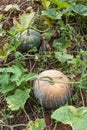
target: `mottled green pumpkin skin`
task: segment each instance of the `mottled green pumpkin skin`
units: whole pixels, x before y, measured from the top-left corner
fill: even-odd
[[[18,49],[17,47],[18,51],[23,52],[28,52],[29,50],[34,48],[35,46],[38,50],[41,44],[41,40],[42,40],[40,33],[39,33],[36,31],[30,29],[27,31],[26,29],[23,33],[19,34],[21,35],[16,38],[21,41],[21,43],[18,47]]]

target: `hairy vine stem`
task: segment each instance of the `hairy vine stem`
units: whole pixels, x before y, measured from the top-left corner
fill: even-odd
[[[57,83],[70,84],[79,84],[86,80],[87,79],[83,79],[77,82],[72,82],[74,81],[68,82],[62,82],[51,79],[56,77],[42,76],[44,77],[37,77],[38,80],[47,81],[51,83]],[[47,78],[49,79],[44,79]]]
[[[10,126],[12,125],[4,124],[0,123],[0,126],[4,127],[3,126],[11,129],[12,130],[12,128],[21,126],[25,126],[28,127],[28,124],[17,124]]]

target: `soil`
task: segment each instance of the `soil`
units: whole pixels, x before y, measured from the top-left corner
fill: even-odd
[[[5,17],[3,24],[3,28],[6,29],[10,29],[12,27],[13,23],[13,17],[17,17],[16,18],[21,14],[25,12],[27,12],[26,8],[32,5],[31,2],[23,0],[0,0],[0,9],[1,13],[3,13]],[[38,108],[38,104],[36,105],[37,107],[35,108],[35,104],[32,100],[30,101],[28,100],[25,106],[25,110],[27,113],[27,114],[31,120],[35,120],[38,117],[43,117],[45,119],[46,125],[46,126],[45,130],[54,130],[54,128],[55,126],[55,130],[72,130],[72,129],[69,125],[65,125],[61,123],[61,122],[56,125],[56,123],[52,120],[50,116],[51,116],[51,111],[53,111],[49,109],[45,109],[43,113],[43,111],[38,114],[39,113],[35,111],[39,111]],[[28,119],[25,112],[24,111],[20,111],[19,114],[16,110],[15,112],[11,112],[11,113],[14,117],[10,119],[9,119],[7,123],[10,125],[22,124],[26,124],[28,123]],[[5,12],[4,9],[6,6],[7,5],[11,4],[15,4],[17,3],[20,7],[21,11],[17,11]],[[76,100],[73,100],[75,101],[69,104],[73,105],[71,104],[75,105],[80,104],[81,106],[82,104],[82,102],[81,103],[79,102],[83,100],[81,99],[81,95],[78,93],[80,93],[79,89],[78,92],[75,88],[73,91],[74,95],[76,93],[80,96],[78,96]],[[6,102],[3,102],[3,105],[2,102],[2,98],[1,100],[2,95],[0,93],[0,111],[1,111],[6,108]],[[86,107],[87,105],[87,95],[85,91],[83,90],[82,89],[82,93],[84,96],[84,100]],[[34,10],[38,9],[39,4],[40,4],[39,0],[36,0],[36,1],[33,6]],[[14,130],[26,130],[28,129],[24,129],[26,128],[22,126],[17,126],[19,127],[15,127]],[[87,48],[87,44],[86,46],[87,42],[86,44],[82,45],[83,49],[86,50]],[[1,130],[10,130],[6,128],[8,127],[1,127]],[[0,115],[0,120],[2,119],[2,115]],[[75,49],[76,46],[71,47],[74,49]],[[28,60],[26,64],[28,64],[29,61]],[[8,114],[8,111],[5,112]],[[29,67],[28,65],[27,67]],[[35,110],[36,109],[38,110]]]

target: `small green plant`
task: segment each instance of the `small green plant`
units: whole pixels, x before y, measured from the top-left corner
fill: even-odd
[[[1,72],[0,79],[0,91],[4,96],[8,104],[8,107],[12,110],[17,110],[24,107],[25,101],[26,103],[27,98],[29,98],[29,95],[32,88],[31,87],[27,81],[31,80],[35,78],[35,74],[33,73],[31,73],[27,74],[27,70],[25,68],[24,69],[22,65],[18,64],[18,65],[16,64],[14,65],[13,65],[10,67],[0,68],[0,74]]]
[[[46,9],[42,11],[42,16],[47,17],[45,19],[48,24],[51,24],[51,22],[49,22],[54,20],[57,21],[60,19],[62,19],[63,15],[64,17],[65,15],[66,19],[70,17],[71,16],[77,15],[77,14],[81,16],[87,16],[87,7],[85,5],[81,4],[76,4],[75,1],[70,2],[68,1],[54,0],[48,0],[49,4],[53,6],[49,7],[51,6],[47,6],[47,8],[44,8]],[[46,2],[45,0],[45,7],[47,3]]]
[[[53,44],[55,48],[56,49],[54,53],[55,53],[55,58],[62,63],[64,63],[73,59],[73,55],[67,53],[67,48],[71,46],[71,42],[68,42],[70,41],[63,39],[65,38],[61,38],[59,39],[55,39],[53,43]]]
[[[86,73],[86,66],[87,62],[86,64],[87,51],[81,50],[80,50],[79,54],[76,55],[72,60],[73,61],[69,61],[68,64],[72,65],[71,66],[70,68],[72,72],[75,72],[78,76],[79,74],[82,75]]]

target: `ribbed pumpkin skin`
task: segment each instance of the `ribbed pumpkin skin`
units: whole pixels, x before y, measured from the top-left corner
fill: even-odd
[[[17,39],[21,41],[21,43],[18,48],[18,50],[22,52],[26,52],[33,48],[33,47],[37,47],[35,48],[39,49],[39,47],[41,44],[41,37],[40,33],[39,33],[36,31],[29,29],[29,32],[26,30],[22,33],[19,35],[18,35]]]
[[[66,75],[65,76],[62,72],[55,70],[47,70],[39,74],[39,78],[41,77],[47,77],[45,78],[42,79],[44,80],[48,80],[51,78],[46,78],[49,77],[53,78],[52,79],[55,83],[50,83],[51,82],[39,80],[36,79],[34,82],[34,94],[36,98],[37,100],[38,98],[38,100],[41,105],[42,106],[48,108],[56,108],[60,106],[66,102],[67,102],[71,94],[71,90],[72,90],[69,84],[59,83],[57,83],[55,82],[70,82]]]

